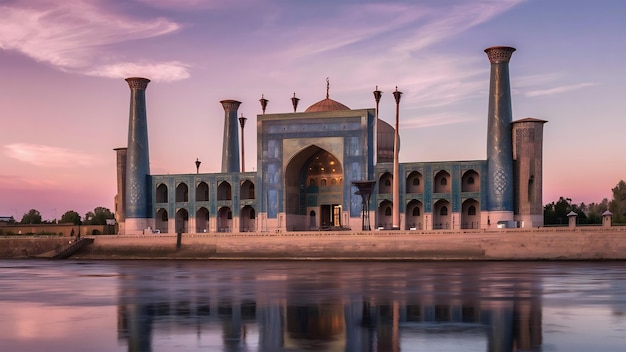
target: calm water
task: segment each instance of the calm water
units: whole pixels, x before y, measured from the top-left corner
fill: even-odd
[[[141,261],[108,262],[92,261],[6,261],[0,261],[0,351],[413,351],[624,351],[626,344],[626,262],[442,262],[382,263],[335,262],[281,262]]]

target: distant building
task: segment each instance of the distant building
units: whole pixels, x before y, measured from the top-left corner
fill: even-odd
[[[376,108],[351,109],[327,96],[302,112],[296,112],[298,99],[294,96],[294,112],[265,114],[266,99],[261,99],[263,113],[257,116],[257,172],[240,172],[239,126],[237,111],[240,101],[222,100],[225,116],[221,172],[171,175],[150,174],[145,93],[149,80],[144,78],[128,78],[131,94],[128,147],[116,149],[118,193],[115,198],[117,220],[121,234],[136,234],[151,231],[163,233],[248,232],[274,232],[334,229],[365,230],[362,199],[354,182],[371,181],[373,185],[368,215],[373,229],[428,230],[448,230],[507,227],[535,227],[543,225],[542,178],[543,120],[527,118],[512,122],[511,100],[508,65],[514,47],[493,47],[485,50],[491,63],[487,148],[487,160],[397,163],[395,147],[396,129],[378,118]]]

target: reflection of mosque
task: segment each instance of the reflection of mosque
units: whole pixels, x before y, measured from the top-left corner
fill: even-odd
[[[173,340],[189,342],[200,347],[216,347],[228,351],[292,351],[309,350],[332,351],[398,351],[403,348],[419,346],[425,350],[447,341],[487,351],[541,351],[542,331],[540,292],[533,280],[512,283],[504,290],[477,275],[459,275],[442,278],[433,275],[416,286],[407,287],[403,277],[384,282],[368,282],[369,278],[363,278],[362,285],[351,282],[348,287],[341,278],[305,281],[293,280],[288,275],[273,278],[240,276],[230,278],[226,272],[204,287],[199,283],[207,278],[185,277],[186,284],[156,280],[148,283],[139,276],[122,275],[118,309],[118,337],[127,342],[129,351],[152,351],[152,345],[168,336]]]

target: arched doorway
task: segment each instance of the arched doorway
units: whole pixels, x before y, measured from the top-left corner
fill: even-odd
[[[344,189],[343,170],[340,160],[334,155],[326,150],[314,145],[306,148],[292,158],[287,166],[285,174],[285,199],[286,227],[287,231],[304,230],[309,230],[311,225],[310,212],[313,211],[319,215],[319,227],[327,229],[341,227]]]
[[[230,208],[231,207],[223,207],[218,210],[218,216],[217,220],[218,224],[218,232],[231,232],[232,228],[232,212]]]
[[[384,200],[379,204],[377,212],[377,229],[391,229],[393,225],[392,218],[392,211],[393,203],[388,200]]]
[[[251,205],[246,205],[241,209],[240,216],[240,232],[255,232],[255,224],[256,214],[254,209]]]
[[[440,199],[434,204],[433,209],[433,229],[451,229],[451,209],[450,202],[444,199]]]
[[[451,180],[450,175],[447,171],[443,170],[437,173],[434,178],[434,193],[451,193]]]
[[[246,180],[241,184],[240,191],[240,199],[255,199],[255,189],[254,185],[250,180]]]
[[[419,194],[424,192],[424,187],[421,173],[417,172],[418,171],[413,171],[407,176],[406,183],[406,193],[409,194],[411,193],[415,194]]]
[[[387,172],[386,172],[380,176],[378,184],[378,194],[392,194],[393,185],[393,177],[391,173]]]
[[[209,201],[209,187],[207,183],[205,182],[201,182],[197,185],[196,190],[196,201]]]
[[[461,227],[465,229],[469,229],[480,228],[480,218],[479,203],[474,199],[470,199],[465,200],[462,204]]]
[[[187,184],[183,183],[180,183],[176,188],[176,197],[175,201],[178,202],[188,202],[189,200],[189,191]]]
[[[232,200],[232,189],[230,183],[226,181],[222,181],[218,186],[217,193],[217,200],[219,201],[228,200]]]
[[[196,233],[205,233],[209,232],[209,212],[207,208],[203,207],[202,207],[197,210],[196,215]]]
[[[462,179],[462,187],[461,191],[464,192],[479,192],[480,190],[479,176],[477,172],[473,170],[468,170],[463,174]]]
[[[423,229],[423,207],[421,202],[417,200],[413,199],[407,204],[406,211],[406,229],[410,229],[421,230]]]
[[[159,208],[156,212],[155,217],[155,230],[160,233],[167,233],[168,231],[168,214],[167,210],[163,208]]]
[[[183,208],[181,208],[176,212],[175,223],[175,229],[177,233],[188,233],[188,224],[189,214],[187,210]]]
[[[166,185],[162,183],[157,186],[156,191],[156,203],[167,203],[168,201],[168,189]]]

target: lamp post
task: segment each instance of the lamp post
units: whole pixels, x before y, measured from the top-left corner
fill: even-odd
[[[244,118],[243,113],[239,119],[239,123],[241,127],[241,171],[245,173],[245,160],[244,133],[244,128],[247,118]]]
[[[198,160],[198,157],[195,162],[196,167],[197,171],[197,174],[199,174],[199,168],[201,164],[201,161]]]

